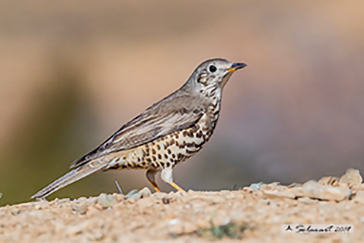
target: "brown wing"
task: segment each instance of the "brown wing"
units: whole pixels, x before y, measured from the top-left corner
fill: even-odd
[[[205,107],[203,100],[198,97],[193,97],[179,90],[155,104],[126,124],[120,129],[105,141],[101,145],[72,164],[71,168],[84,164],[91,160],[101,157],[114,152],[130,149],[152,141],[166,135],[192,126],[202,117]]]

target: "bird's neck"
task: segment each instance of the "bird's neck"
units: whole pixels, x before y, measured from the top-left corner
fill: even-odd
[[[220,111],[221,107],[221,91],[219,88],[214,90],[213,94],[211,93],[212,96],[209,97],[208,115],[208,120],[209,118],[212,128],[214,129],[219,118]]]

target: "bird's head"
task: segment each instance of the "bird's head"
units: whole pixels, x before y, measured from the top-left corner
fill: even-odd
[[[204,62],[199,65],[189,79],[186,84],[188,84],[193,87],[196,91],[200,90],[198,91],[206,96],[212,96],[217,90],[221,91],[224,87],[234,71],[246,67],[247,65],[243,63],[233,63],[228,61],[224,59],[217,58],[215,59],[211,59]]]

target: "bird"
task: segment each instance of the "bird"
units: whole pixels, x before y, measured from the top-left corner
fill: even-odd
[[[211,137],[218,121],[221,108],[222,91],[229,79],[235,71],[248,66],[244,63],[233,63],[221,58],[215,58],[204,61],[196,68],[188,79],[179,89],[152,105],[139,115],[128,122],[93,150],[71,164],[71,171],[62,176],[35,194],[31,198],[44,198],[58,190],[93,173],[112,170],[135,169],[146,169],[146,177],[157,193],[161,191],[155,181],[156,172],[161,172],[161,179],[179,191],[185,191],[173,181],[172,170],[176,165],[196,154]]]

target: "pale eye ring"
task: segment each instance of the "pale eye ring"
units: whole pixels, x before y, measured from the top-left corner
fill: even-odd
[[[217,71],[217,69],[215,65],[211,65],[210,67],[209,65],[209,71],[212,73],[216,71]]]

